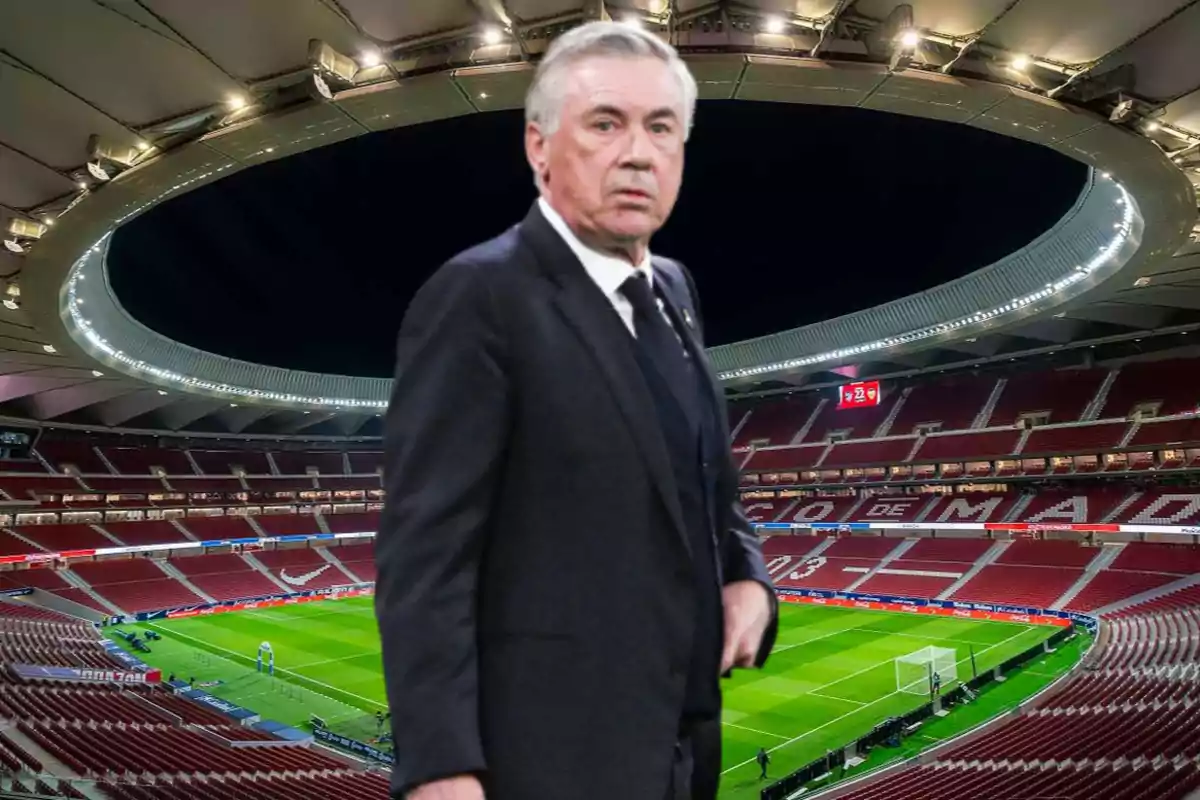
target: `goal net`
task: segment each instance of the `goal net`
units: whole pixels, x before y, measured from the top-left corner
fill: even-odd
[[[957,680],[956,653],[955,649],[930,646],[895,659],[897,692],[927,696],[936,688],[943,692],[950,688]]]

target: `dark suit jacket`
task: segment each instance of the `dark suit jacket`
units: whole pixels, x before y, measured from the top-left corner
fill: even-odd
[[[536,206],[523,223],[446,263],[416,295],[405,316],[398,343],[397,378],[386,422],[386,503],[377,540],[377,610],[395,742],[394,791],[453,774],[479,772],[490,800],[661,800],[667,788],[693,638],[695,592],[677,491],[651,396],[636,363],[629,330]],[[751,579],[770,585],[758,544],[738,501],[736,468],[730,456],[720,463],[719,506],[726,512],[716,542],[723,582]],[[654,265],[667,300],[694,323],[686,343],[706,369],[691,278],[679,265],[663,260]],[[723,395],[708,369],[723,436],[729,440]],[[775,637],[773,623],[758,659],[763,661]]]

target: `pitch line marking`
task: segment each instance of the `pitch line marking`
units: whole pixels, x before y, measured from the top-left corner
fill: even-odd
[[[823,694],[816,691],[810,691],[805,694],[812,696],[863,706],[867,706],[867,703],[846,698]]]
[[[237,652],[170,629],[148,622],[149,626],[163,631],[171,635],[176,636],[196,642],[200,645],[202,649],[213,648],[237,657],[235,663],[240,663],[240,659],[249,659],[249,657]],[[387,704],[349,692],[284,668],[277,668],[276,671],[289,673],[301,679],[363,701],[381,709],[387,709]],[[336,698],[330,697],[329,699],[339,702]],[[341,703],[348,706],[349,704]]]
[[[776,751],[805,738],[816,732],[828,727],[865,709],[899,694],[898,691],[883,696],[830,721],[811,729],[768,750],[769,753]],[[979,653],[980,655],[1004,644],[1033,629],[1034,626],[1023,626],[1021,630],[1012,636],[987,648]],[[720,774],[724,775],[755,762],[755,758],[751,758],[724,770]],[[893,661],[893,658],[886,661],[881,662],[868,669],[873,669]],[[956,664],[961,664],[971,659],[967,658],[959,660]]]
[[[723,725],[758,734],[783,739],[787,739],[788,736],[760,730],[725,721],[721,721]]]
[[[990,643],[946,637],[923,636],[916,634],[895,633],[871,628],[855,627],[849,627],[800,642],[791,643],[775,648],[774,653],[784,652],[791,649],[846,633],[857,631],[933,641],[952,641],[975,646],[989,646]]]
[[[291,668],[292,671],[346,661],[357,659],[366,656],[378,655],[382,652],[377,650],[375,651],[369,651],[344,657],[319,661],[296,665]],[[306,676],[303,677],[310,679]]]

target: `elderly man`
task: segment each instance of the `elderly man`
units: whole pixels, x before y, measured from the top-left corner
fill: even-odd
[[[386,504],[377,542],[377,609],[395,742],[394,793],[409,800],[650,800],[715,797],[720,769],[720,676],[735,667],[761,666],[774,638],[775,600],[758,543],[739,505],[722,393],[706,362],[694,285],[683,266],[649,254],[648,240],[664,224],[677,198],[697,86],[673,48],[635,27],[598,21],[559,37],[540,65],[527,99],[526,152],[541,196],[522,224],[444,264],[412,300],[400,332],[395,387],[386,424]]]

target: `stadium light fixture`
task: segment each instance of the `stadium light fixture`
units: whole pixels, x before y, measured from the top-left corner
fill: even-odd
[[[4,240],[4,245],[7,250],[15,254],[22,254],[26,253],[30,244],[40,239],[49,227],[46,223],[35,220],[14,217],[9,222],[5,230],[7,236]]]
[[[11,298],[5,298],[3,301],[3,306],[7,309],[11,310],[15,310],[19,309],[19,303],[15,300]]]
[[[161,396],[165,396],[169,393],[167,391],[160,389],[156,392]]]
[[[243,109],[248,105],[248,101],[244,94],[230,94],[226,99],[226,104],[229,109],[233,111],[239,111]]]
[[[1149,133],[1153,133],[1159,131],[1161,128],[1160,122],[1152,121],[1147,123],[1145,127],[1145,131]]]
[[[905,29],[900,36],[900,43],[903,48],[910,50],[914,49],[921,43],[921,35],[916,29]]]
[[[765,27],[766,32],[772,34],[782,34],[786,28],[786,24],[783,18],[776,16],[771,16],[766,19]]]
[[[490,45],[497,45],[501,43],[503,39],[503,32],[498,28],[493,26],[485,29],[482,37],[485,44]]]
[[[49,344],[43,344],[42,349],[47,353],[51,354],[58,353],[56,349],[53,345]]]
[[[383,58],[381,53],[377,50],[373,48],[368,48],[360,53],[359,61],[359,65],[364,68],[371,68],[376,67],[383,63]]]
[[[105,376],[103,372],[98,370],[92,370],[91,373],[93,377],[97,377],[97,378]]]
[[[1018,72],[1024,72],[1029,68],[1031,61],[1028,56],[1022,54],[1014,56],[1011,62],[1011,68]]]

